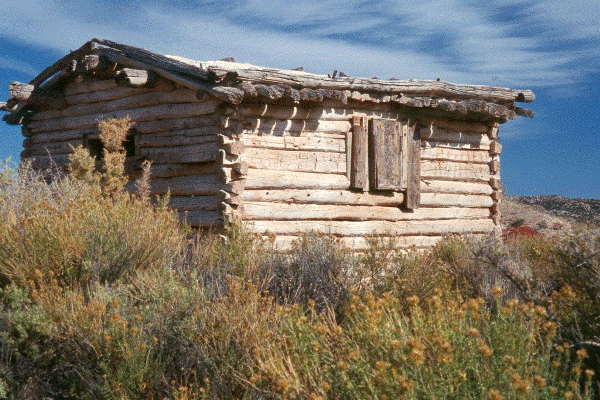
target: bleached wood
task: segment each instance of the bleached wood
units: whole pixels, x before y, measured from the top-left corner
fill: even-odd
[[[245,134],[243,137],[243,141],[246,147],[254,147],[270,149],[284,149],[308,151],[338,152],[343,153],[346,151],[346,144],[344,138],[315,137],[309,136],[277,136],[263,135],[265,136]]]
[[[370,193],[357,193],[346,190],[333,190],[311,189],[307,190],[295,189],[283,189],[279,190],[275,189],[261,190],[246,189],[243,194],[244,201],[257,202],[263,201],[268,202],[283,202],[301,204],[320,204],[370,206],[378,206],[399,207],[404,201],[404,195],[400,192],[382,192],[378,194]]]
[[[212,142],[217,142],[217,136],[224,131],[222,129],[211,126],[205,126],[207,127],[194,128],[147,134],[141,134],[138,139],[138,146],[143,147],[169,147],[184,146]]]
[[[215,163],[204,163],[166,164],[153,163],[151,167],[151,178],[160,178],[180,176],[191,175],[205,175],[218,174],[219,169]]]
[[[207,131],[212,131],[217,124],[218,118],[214,115],[203,115],[201,116],[197,116],[158,120],[145,121],[136,123],[135,127],[138,132],[143,133],[163,132],[181,130],[202,127],[207,127]]]
[[[439,193],[421,193],[421,206],[436,207],[491,207],[494,202],[490,195],[459,194]]]
[[[71,95],[82,94],[86,94],[92,92],[105,91],[103,90],[112,89],[118,87],[116,83],[112,79],[102,80],[93,79],[89,80],[81,81],[76,80],[69,84],[65,86],[64,92],[67,97]]]
[[[287,134],[306,131],[315,132],[327,132],[343,134],[350,131],[351,125],[349,121],[304,120],[287,120],[265,119],[245,119],[243,132],[248,134],[257,133],[264,135],[280,136]]]
[[[313,231],[321,233],[345,236],[359,236],[380,234],[389,235],[442,235],[452,233],[488,233],[493,231],[494,223],[490,218],[483,219],[467,219],[402,221],[402,223],[386,221],[262,221],[254,221],[249,225],[254,232],[264,233],[281,234],[287,235]]]
[[[407,150],[407,159],[406,166],[408,170],[407,172],[406,199],[406,209],[415,210],[420,207],[420,185],[422,173],[423,163],[421,159],[421,145],[420,132],[415,122],[412,120],[402,124],[403,128],[406,132]]]
[[[443,161],[438,161],[424,160],[421,164],[421,169],[420,174],[422,179],[441,179],[454,180],[475,181],[488,182],[491,176],[490,169],[487,164],[473,164]]]
[[[92,92],[87,92],[69,95],[66,96],[67,103],[71,105],[81,104],[85,104],[108,101],[122,98],[152,91],[154,89],[141,88],[119,87],[115,87],[109,89]]]
[[[353,119],[352,139],[351,150],[347,157],[351,159],[350,174],[349,178],[351,187],[355,189],[360,189],[366,192],[369,188],[369,173],[368,169],[369,163],[369,145],[368,125],[366,117],[355,116]]]
[[[259,104],[240,107],[231,117],[239,119],[252,118],[267,119],[290,120],[330,120],[349,121],[352,117],[354,110],[339,108],[306,107],[286,106],[271,104]]]
[[[338,77],[334,79],[327,76],[258,67],[239,69],[235,71],[240,79],[246,81],[256,81],[266,84],[287,84],[293,87],[318,88],[337,90],[346,90],[372,92],[381,92],[389,94],[410,94],[434,97],[442,96],[448,96],[452,98],[479,99],[489,101],[533,101],[535,97],[531,91],[470,85],[461,85],[440,81],[394,80],[388,81],[350,77]],[[225,68],[217,66],[210,66],[211,71],[228,72]]]
[[[489,179],[490,186],[495,190],[502,190],[502,183],[499,177],[498,176],[494,176]]]
[[[86,135],[94,137],[98,135],[98,130],[93,128],[88,129],[80,130],[53,131],[55,132],[40,133],[30,136],[30,140],[32,144],[46,143],[67,141],[71,140],[82,139]]]
[[[201,175],[179,176],[168,178],[157,178],[151,179],[151,190],[153,194],[165,194],[169,189],[171,194],[172,195],[176,196],[201,195],[215,195],[219,193],[220,187],[222,180],[217,174],[212,175]]]
[[[483,133],[480,134],[456,131],[445,130],[434,126],[431,128],[425,128],[421,129],[420,136],[422,140],[433,142],[465,143],[482,146],[489,146],[491,142],[487,134]]]
[[[502,146],[499,140],[494,140],[491,142],[490,149],[490,154],[494,155],[503,153],[502,152]]]
[[[394,249],[405,249],[413,247],[419,249],[431,247],[445,237],[441,235],[435,236],[401,236],[391,237],[387,236],[372,240],[379,240],[385,243],[391,242]],[[368,237],[339,237],[337,239],[344,248],[356,251],[363,251],[372,248]],[[277,237],[264,236],[265,241],[272,241],[274,248],[280,251],[291,250],[293,242],[298,240],[299,236],[275,236]]]
[[[71,147],[76,147],[83,144],[83,140],[79,139],[71,140],[60,142],[39,143],[27,146],[26,150],[29,156],[35,155],[62,154],[68,154],[72,152]]]
[[[465,194],[473,194],[492,195],[493,190],[489,184],[489,182],[482,183],[438,180],[436,179],[422,179],[421,184],[421,193],[442,193]]]
[[[482,150],[489,151],[491,145],[485,144],[477,143],[479,144],[467,143],[443,142],[429,141],[425,140],[421,140],[421,144],[422,148],[445,148],[452,149],[475,150]]]
[[[18,82],[10,82],[9,87],[9,91],[10,97],[18,101],[28,101],[34,89],[34,85]]]
[[[297,220],[301,221],[320,220],[365,221],[402,221],[423,220],[470,219],[479,219],[489,217],[490,212],[488,208],[466,208],[462,207],[444,208],[422,208],[412,211],[397,207],[341,205],[306,204],[294,204],[263,202],[254,202],[244,201],[244,220]]]
[[[59,111],[50,111],[37,113],[31,120],[42,120],[61,117],[76,116],[105,113],[117,110],[137,108],[151,106],[168,103],[192,103],[196,102],[196,96],[194,92],[186,88],[181,88],[169,93],[155,91],[138,94],[133,94],[129,96],[109,101],[85,104],[79,104],[73,105]]]
[[[329,152],[291,151],[254,148],[247,148],[244,153],[244,158],[247,160],[250,167],[255,168],[278,170],[303,171],[307,172],[346,173],[346,157],[345,153]]]
[[[201,228],[217,227],[223,225],[223,218],[222,214],[218,211],[204,210],[191,210],[179,213],[180,220],[184,221],[188,224],[193,227],[203,227]]]
[[[427,126],[425,129],[429,129],[428,127],[432,123],[439,129],[462,132],[470,134],[487,134],[490,128],[488,124],[481,123],[475,122],[459,121],[443,119],[435,119],[437,120],[424,121],[423,126]]]
[[[169,207],[174,208],[180,211],[203,210],[211,210],[215,211],[219,209],[221,202],[220,196],[216,195],[211,195],[209,196],[171,196],[169,200]]]
[[[491,162],[491,158],[489,152],[484,150],[478,150],[456,149],[440,147],[424,147],[421,151],[421,158],[425,160],[437,160],[461,162],[476,163],[482,164]]]
[[[171,119],[185,117],[198,116],[213,113],[218,105],[217,101],[208,101],[201,103],[163,104],[162,105],[116,111],[97,114],[87,115],[72,117],[64,117],[55,119],[38,121],[33,121],[27,126],[33,133],[62,130],[90,128],[97,125],[100,121],[110,118],[122,118],[129,116],[133,122],[154,120],[159,119]]]
[[[201,144],[185,146],[165,147],[148,147],[139,149],[139,156],[158,163],[196,163],[212,161],[216,161],[218,152],[220,146],[214,141],[209,141]]]
[[[248,172],[248,178],[246,184],[246,188],[251,189],[267,189],[271,188],[290,189],[343,189],[349,187],[349,180],[345,175],[283,171],[277,171],[251,168]]]

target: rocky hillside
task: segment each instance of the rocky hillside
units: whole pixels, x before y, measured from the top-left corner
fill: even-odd
[[[503,223],[506,227],[521,225],[525,225],[537,230],[547,232],[558,231],[572,227],[574,224],[581,223],[600,225],[600,200],[590,199],[571,199],[556,195],[544,195],[540,196],[504,196],[501,205],[501,211],[503,218]]]

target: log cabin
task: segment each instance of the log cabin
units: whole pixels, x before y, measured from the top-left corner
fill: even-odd
[[[535,100],[532,91],[449,83],[442,81],[363,79],[340,74],[318,75],[302,71],[267,68],[227,60],[202,62],[160,54],[102,39],[93,39],[48,67],[27,84],[14,82],[9,86],[10,99],[1,105],[6,123],[21,126],[25,138],[22,159],[31,160],[34,169],[64,168],[73,145],[85,145],[93,155],[102,154],[97,125],[103,119],[129,116],[134,123],[126,141],[128,174],[135,177],[143,160],[152,161],[152,193],[170,193],[170,203],[192,227],[218,228],[238,217],[254,232],[271,238],[283,250],[302,232],[315,231],[336,235],[349,249],[365,249],[371,236],[393,237],[398,247],[428,247],[447,234],[488,234],[500,225],[498,206],[501,194],[499,125],[519,116],[533,117],[532,111],[514,105]]]

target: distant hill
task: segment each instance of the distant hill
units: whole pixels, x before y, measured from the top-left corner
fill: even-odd
[[[578,222],[585,223],[600,224],[600,200],[594,199],[571,199],[557,195],[542,195],[540,196],[505,196],[505,199],[514,202],[532,206],[536,206],[536,208],[542,208],[555,217],[571,219]]]

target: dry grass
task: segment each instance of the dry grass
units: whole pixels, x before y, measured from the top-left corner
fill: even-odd
[[[374,237],[372,248],[360,258],[351,257],[333,238],[313,234],[301,238],[288,256],[271,252],[270,244],[247,232],[241,224],[231,225],[225,239],[211,235],[191,237],[171,211],[151,204],[146,182],[140,182],[138,195],[123,192],[124,179],[118,167],[107,165],[99,172],[94,169],[95,161],[82,149],[75,150],[69,177],[57,177],[50,183],[27,167],[0,170],[0,398],[121,399],[428,399],[432,398],[521,399],[591,398],[599,374],[582,349],[563,343],[597,339],[599,307],[599,232],[588,231],[550,240],[540,237],[502,241],[451,236],[427,252],[397,254],[392,245]],[[111,126],[122,133],[127,123]],[[105,164],[121,158],[105,156]],[[121,149],[105,146],[120,155]]]

